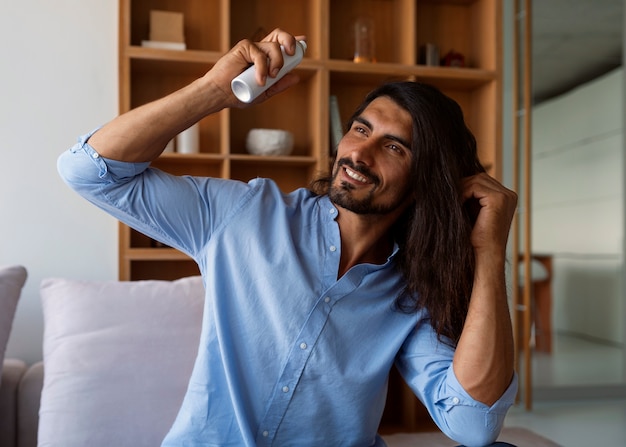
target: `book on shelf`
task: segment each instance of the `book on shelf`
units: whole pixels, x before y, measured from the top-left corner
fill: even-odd
[[[343,136],[343,125],[341,120],[338,99],[336,95],[330,95],[329,100],[329,105],[330,109],[329,114],[330,117],[331,149],[332,154],[334,154],[339,143],[339,142]]]

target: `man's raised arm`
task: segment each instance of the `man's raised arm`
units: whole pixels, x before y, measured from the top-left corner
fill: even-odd
[[[103,157],[121,161],[134,162],[152,161],[160,155],[169,141],[179,133],[205,117],[228,107],[244,107],[245,105],[237,100],[230,88],[230,81],[239,74],[253,62],[257,68],[257,82],[264,83],[267,76],[275,75],[283,64],[283,58],[279,46],[284,45],[287,54],[295,53],[296,37],[277,29],[264,38],[262,42],[241,41],[219,60],[209,72],[176,92],[155,101],[139,107],[119,116],[98,130],[89,140],[90,145]],[[253,102],[259,103],[295,84],[298,79],[293,75],[286,75]]]

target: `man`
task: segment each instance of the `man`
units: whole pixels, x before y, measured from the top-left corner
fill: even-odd
[[[388,374],[394,362],[445,434],[469,446],[487,445],[495,440],[516,393],[511,330],[504,279],[505,247],[517,196],[480,171],[473,139],[456,104],[431,87],[413,83],[390,84],[364,100],[339,145],[331,177],[317,181],[314,191],[302,189],[284,195],[271,180],[257,179],[247,183],[209,178],[176,177],[148,167],[175,135],[206,116],[227,107],[243,107],[230,92],[230,81],[252,62],[258,67],[260,84],[283,64],[279,44],[292,55],[298,38],[277,29],[259,43],[241,41],[204,76],[172,94],[120,116],[88,136],[59,158],[59,171],[69,185],[86,198],[129,225],[190,255],[199,264],[207,291],[199,353],[180,412],[163,446],[199,445],[356,446],[385,445],[376,434],[385,401]],[[298,82],[296,77],[288,74],[254,102],[259,103]]]

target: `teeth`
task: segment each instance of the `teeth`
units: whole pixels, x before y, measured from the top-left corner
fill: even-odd
[[[367,182],[367,179],[354,171],[353,171],[348,168],[346,168],[345,171],[349,177],[363,183]]]

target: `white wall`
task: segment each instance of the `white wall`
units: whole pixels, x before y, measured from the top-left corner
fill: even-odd
[[[41,358],[43,325],[38,289],[42,278],[52,276],[92,279],[113,279],[117,277],[117,225],[115,221],[81,199],[65,186],[56,174],[56,157],[74,143],[77,136],[112,118],[117,112],[117,2],[109,0],[55,0],[24,0],[3,3],[0,18],[0,38],[2,65],[0,72],[0,151],[0,264],[22,264],[29,270],[29,276],[20,301],[7,353],[31,363]]]
[[[534,252],[553,254],[554,271],[553,292],[554,301],[553,314],[554,329],[621,344],[624,338],[623,305],[621,291],[621,271],[623,235],[623,150],[624,118],[622,102],[623,92],[623,69],[619,68],[600,78],[557,98],[539,105],[533,109],[533,131],[532,197],[533,201],[532,242]]]

